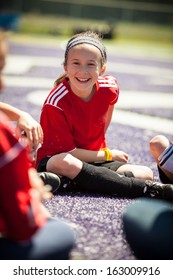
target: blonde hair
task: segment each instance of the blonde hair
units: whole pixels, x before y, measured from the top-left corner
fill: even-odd
[[[98,33],[91,31],[85,31],[87,32],[83,32],[76,34],[69,39],[66,46],[65,54],[65,58],[63,64],[65,66],[67,64],[68,52],[71,48],[75,46],[80,44],[87,43],[95,46],[100,50],[101,56],[101,67],[103,67],[107,60],[107,56],[106,49],[102,42],[102,38]],[[54,83],[55,87],[56,86],[62,82],[65,77],[67,77],[67,75],[68,74],[64,73],[58,77]]]

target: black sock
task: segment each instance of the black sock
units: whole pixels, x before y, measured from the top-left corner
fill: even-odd
[[[74,182],[79,186],[81,190],[98,193],[116,195],[122,196],[133,197],[144,196],[145,180],[135,178],[131,177],[131,178],[121,175],[111,170],[104,167],[100,167],[94,166],[84,162],[83,167],[80,173],[75,177]]]

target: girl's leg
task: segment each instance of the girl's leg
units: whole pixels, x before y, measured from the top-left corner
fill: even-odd
[[[68,178],[73,181],[79,191],[85,191],[116,195],[127,197],[141,197],[139,196],[155,197],[173,201],[173,185],[168,184],[166,185],[150,180],[145,180],[127,176],[121,175],[116,172],[102,166],[98,167],[81,161],[69,154],[62,154],[51,157],[47,163],[47,168],[49,172],[53,172],[59,174]]]
[[[75,178],[78,174],[82,168],[83,163],[81,161],[69,154],[61,153],[63,154],[56,155],[50,158],[47,163],[47,168],[46,166],[47,171],[64,176],[66,176],[71,179]],[[117,170],[114,170],[118,173],[123,174],[127,172],[132,172],[134,177],[140,179],[149,180],[153,180],[153,174],[152,170],[148,167],[139,165],[135,165],[127,164],[122,163],[122,166],[120,163]],[[113,169],[109,167],[109,164],[107,164],[108,169]],[[115,166],[118,166],[116,163]],[[112,164],[114,163],[110,163],[110,165]]]
[[[126,164],[124,165],[123,165],[117,169],[117,172],[120,173],[128,172],[132,172],[134,177],[139,179],[148,180],[153,180],[153,173],[151,169],[149,167],[140,165]]]
[[[63,154],[58,154],[51,157],[48,161],[46,166],[46,170],[49,172],[52,172],[58,175],[65,176],[72,180],[79,174],[82,168],[83,164],[83,162],[79,160],[70,154],[62,153]]]
[[[123,162],[115,161],[111,161],[109,162],[105,162],[93,163],[93,165],[98,166],[102,166],[117,172],[118,173],[124,175],[128,177],[134,177],[140,179],[149,180],[153,180],[153,174],[152,170],[148,167],[147,166],[128,164]]]
[[[0,238],[0,260],[18,260],[22,259],[27,260],[62,260],[69,259],[69,254],[74,245],[75,241],[75,237],[74,232],[70,229],[68,225],[67,225],[61,221],[53,219],[47,221],[44,227],[40,228],[33,236],[31,240],[27,242],[15,242],[10,240],[6,238]]]

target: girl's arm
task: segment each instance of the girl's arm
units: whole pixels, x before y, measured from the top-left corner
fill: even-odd
[[[8,104],[1,102],[0,103],[0,110],[4,112],[9,118],[12,121],[18,121],[18,120],[22,113],[22,111]]]
[[[114,105],[110,105],[108,109],[105,123],[105,134],[110,124],[112,118],[114,107]]]
[[[32,148],[36,149],[38,145],[38,144],[43,142],[43,132],[41,127],[39,123],[34,120],[28,113],[18,109],[8,104],[1,102],[0,103],[0,110],[4,112],[8,117],[11,121],[16,121],[16,136],[19,137],[20,137],[22,131],[25,131],[27,137]]]
[[[106,161],[107,159],[107,155],[105,151],[101,150],[97,151],[93,151],[84,149],[77,148],[69,153],[73,155],[73,156],[81,160],[82,161],[89,162]],[[112,160],[115,160],[123,162],[127,162],[128,160],[128,155],[124,152],[119,150],[111,149],[110,152]]]

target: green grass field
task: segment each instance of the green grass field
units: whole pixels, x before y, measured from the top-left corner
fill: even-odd
[[[87,29],[96,29],[102,32],[106,31],[108,27],[107,22],[103,21],[99,21],[88,19],[78,19],[66,17],[54,16],[49,16],[37,14],[31,14],[27,15],[22,15],[20,22],[19,31],[20,33],[40,35],[50,35],[71,36],[74,30],[80,28]],[[158,42],[164,44],[173,44],[173,34],[171,26],[154,25],[148,24],[130,23],[124,22],[114,23],[112,22],[114,33],[114,39],[118,41],[125,41],[123,40],[133,41]]]
[[[129,52],[135,55],[144,55],[152,57],[156,56],[159,57],[161,56],[168,59],[173,59],[173,35],[171,26],[167,26],[146,24],[120,22],[113,25],[114,29],[114,35],[112,40],[104,39],[104,44],[108,47],[110,51],[116,51],[125,53]],[[107,30],[107,23],[103,21],[99,21],[78,19],[56,16],[45,16],[38,14],[30,14],[26,15],[21,15],[20,24],[17,32],[12,32],[9,40],[17,40],[27,44],[34,43],[41,44],[42,46],[51,44],[55,46],[63,41],[67,41],[71,35],[73,35],[74,30],[78,28],[89,29],[96,29],[101,32]]]

